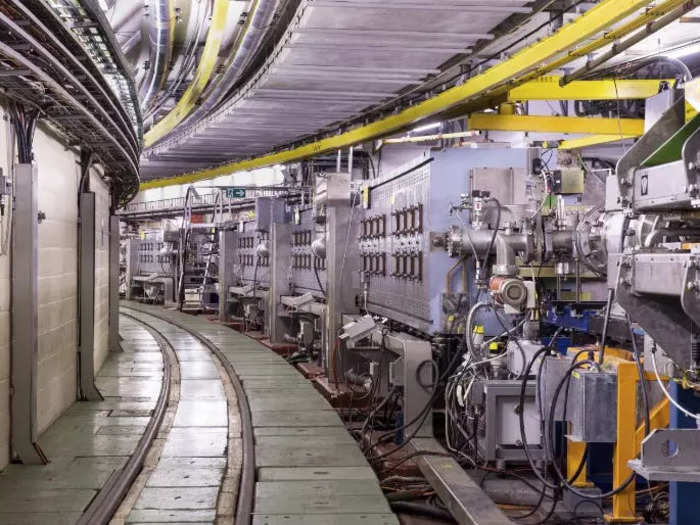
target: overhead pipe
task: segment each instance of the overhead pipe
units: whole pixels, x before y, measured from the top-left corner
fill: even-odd
[[[143,10],[144,6],[143,2],[134,2],[133,4],[129,5],[129,9],[125,10],[120,16],[111,21],[111,26],[114,33],[119,33],[123,29],[125,25],[134,20],[134,18],[138,16],[139,11]]]
[[[235,85],[240,79],[245,68],[253,57],[265,33],[271,22],[278,0],[253,0],[256,5],[253,15],[249,14],[245,25],[241,30],[242,36],[237,39],[234,52],[219,78],[212,85],[208,92],[203,94],[201,104],[192,111],[176,129],[184,129],[189,126],[181,135],[188,135],[192,127],[218,106],[224,97]]]
[[[156,93],[161,90],[168,76],[173,47],[175,16],[173,0],[154,0],[155,12],[150,16],[149,31],[149,58],[150,64],[140,90],[141,106],[144,113],[150,106]]]
[[[197,3],[197,13],[193,15],[193,7],[190,8],[188,16],[190,20],[194,18],[195,22],[194,31],[187,32],[187,38],[184,45],[182,46],[185,50],[180,61],[180,66],[174,81],[169,84],[164,92],[158,94],[157,99],[149,110],[145,115],[147,118],[156,113],[163,105],[168,100],[177,92],[196,64],[198,44],[201,41],[203,29],[209,25],[206,22],[212,7],[212,0],[204,0]]]
[[[253,157],[249,159],[227,163],[216,167],[165,179],[152,180],[142,185],[142,189],[189,183],[199,180],[210,179],[219,175],[271,165],[299,160],[362,142],[406,128],[441,112],[447,112],[469,100],[483,99],[500,86],[513,86],[524,82],[535,76],[540,76],[578,58],[571,53],[557,59],[563,49],[568,49],[594,36],[611,25],[647,6],[649,0],[603,0],[587,12],[552,35],[543,39],[508,59],[469,79],[465,83],[447,90],[429,99],[389,116],[365,125],[297,147]],[[594,50],[609,44],[609,40],[602,38],[581,47]],[[633,23],[642,25],[650,19],[648,12]]]
[[[144,136],[144,144],[148,148],[162,139],[178,126],[197,105],[202,94],[211,80],[216,66],[227,23],[227,17],[230,0],[214,0],[211,22],[204,48],[200,57],[194,78],[173,109],[162,119],[155,124]]]
[[[619,54],[635,45],[678,19],[683,15],[700,5],[700,0],[691,0],[684,3],[680,6],[657,19],[645,25],[641,30],[622,42],[618,43],[613,43],[611,49],[598,57],[589,61],[583,66],[570,74],[562,76],[560,80],[560,85],[563,86],[586,75],[596,68]]]

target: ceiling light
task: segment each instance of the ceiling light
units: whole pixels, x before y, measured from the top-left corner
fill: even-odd
[[[438,122],[436,123],[428,124],[411,130],[411,133],[417,133],[437,128],[442,126],[442,122]]]

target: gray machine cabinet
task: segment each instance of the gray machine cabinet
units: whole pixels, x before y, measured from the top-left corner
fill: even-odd
[[[486,461],[500,461],[521,462],[527,459],[523,450],[519,424],[518,412],[521,408],[520,403],[521,380],[485,380],[475,383],[473,388],[472,399],[483,404],[484,410],[478,445],[480,454]],[[540,457],[542,453],[540,446],[541,442],[540,421],[535,396],[535,383],[528,383],[525,393],[524,417],[525,427],[525,433],[532,457]]]
[[[445,292],[445,277],[455,262],[443,248],[433,246],[433,238],[445,233],[451,226],[460,224],[459,219],[449,213],[451,205],[460,203],[460,195],[469,192],[469,180],[474,172],[481,181],[484,168],[497,169],[513,182],[515,170],[529,170],[533,149],[490,148],[486,149],[455,149],[430,153],[431,157],[421,157],[372,182],[369,187],[368,205],[363,218],[359,243],[363,269],[369,277],[368,309],[374,313],[386,316],[427,334],[445,330],[447,314],[443,313],[443,296]],[[512,182],[509,186],[513,198],[522,199],[524,190],[515,187]],[[468,220],[466,212],[462,220]]]
[[[613,374],[584,370],[579,370],[571,376],[569,402],[570,418],[567,412],[567,419],[571,422],[569,438],[574,441],[592,443],[613,443],[617,441],[617,376]]]

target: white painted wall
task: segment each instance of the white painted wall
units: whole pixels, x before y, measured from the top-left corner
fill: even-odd
[[[80,174],[77,156],[38,128],[34,140],[35,159],[38,166],[38,196],[39,210],[46,214],[46,218],[39,226],[38,296],[38,344],[39,348],[37,409],[39,433],[43,432],[66,409],[75,401],[77,388],[78,304],[78,246],[77,232],[78,216],[77,193]]]

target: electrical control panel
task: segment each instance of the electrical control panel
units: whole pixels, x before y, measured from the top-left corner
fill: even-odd
[[[270,236],[268,232],[255,231],[255,222],[244,223],[243,231],[237,231],[232,233],[233,251],[232,255],[233,275],[242,285],[254,283],[259,286],[269,286],[270,274],[270,254],[261,248],[265,246],[269,246]]]
[[[177,247],[178,243],[170,240],[165,240],[162,231],[156,234],[145,238],[132,238],[127,241],[127,260],[130,267],[130,273],[135,276],[140,275],[144,276],[156,274],[160,275],[169,274],[174,274],[177,267]]]
[[[312,209],[298,211],[294,222],[291,226],[289,236],[290,254],[288,278],[291,292],[295,294],[302,294],[306,292],[319,293],[326,288],[326,259],[314,254],[312,247],[313,242],[321,237],[323,233],[320,226],[315,223]]]
[[[366,305],[368,311],[385,316],[427,334],[449,330],[451,311],[445,306],[446,276],[455,263],[442,248],[434,246],[434,240],[459,219],[450,214],[451,206],[469,191],[469,181],[472,170],[479,168],[505,168],[528,169],[532,150],[490,147],[482,149],[457,149],[442,151],[432,151],[368,183],[363,190],[365,197],[365,212],[360,222],[360,232],[358,242],[364,279],[368,281]]]

